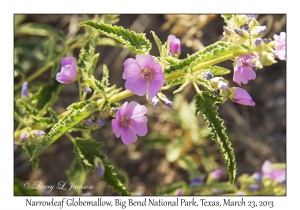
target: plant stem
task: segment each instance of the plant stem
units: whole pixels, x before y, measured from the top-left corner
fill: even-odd
[[[68,132],[63,133],[73,142],[75,142],[75,138]]]

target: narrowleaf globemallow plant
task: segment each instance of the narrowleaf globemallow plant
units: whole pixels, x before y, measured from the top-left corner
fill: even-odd
[[[171,111],[173,104],[163,92],[171,88],[178,87],[172,94],[177,94],[191,83],[195,90],[194,104],[196,116],[201,114],[210,131],[212,140],[216,143],[227,167],[230,183],[234,185],[237,169],[234,152],[224,126],[224,122],[219,116],[217,104],[225,103],[229,99],[233,102],[248,106],[255,106],[255,102],[247,91],[239,86],[252,84],[250,80],[255,80],[259,75],[256,70],[276,63],[276,58],[285,60],[285,33],[281,31],[280,36],[274,34],[274,40],[267,41],[263,38],[267,26],[260,26],[254,15],[222,15],[225,22],[224,31],[224,41],[219,41],[210,45],[199,51],[180,59],[181,49],[180,39],[171,34],[167,39],[161,41],[152,30],[151,33],[159,50],[159,55],[151,55],[152,45],[143,33],[137,33],[116,25],[117,19],[101,17],[99,21],[86,21],[79,24],[86,32],[84,36],[77,36],[67,40],[62,31],[49,27],[38,26],[52,34],[55,41],[64,43],[64,50],[52,57],[51,61],[28,78],[22,77],[21,82],[15,85],[15,90],[22,94],[15,99],[15,110],[14,115],[18,125],[14,133],[15,143],[21,146],[37,168],[39,155],[43,152],[62,135],[66,135],[73,143],[76,156],[68,173],[68,178],[73,181],[75,172],[82,174],[85,181],[90,170],[96,171],[100,179],[119,193],[123,195],[130,195],[121,173],[107,158],[99,149],[106,142],[100,139],[94,140],[91,135],[92,130],[100,129],[107,121],[116,137],[126,145],[143,142],[148,132],[147,106],[164,106]],[[136,54],[134,58],[128,58],[123,61],[123,74],[118,76],[124,79],[124,87],[118,87],[109,83],[109,69],[103,64],[103,76],[100,81],[93,75],[99,58],[99,53],[95,53],[95,47],[106,42],[113,46],[124,47]],[[57,114],[52,108],[62,87],[76,81],[78,87],[79,101],[68,106],[65,112]],[[51,83],[34,88],[33,80],[50,68],[54,69],[51,73]],[[263,173],[275,179],[280,172],[270,169],[269,165],[264,167]],[[134,95],[145,97],[149,104],[139,104],[129,98]],[[230,87],[229,82],[223,76],[233,72],[233,82],[237,83],[238,87]],[[219,180],[222,174],[219,169],[209,174],[211,180]],[[203,177],[195,176],[190,186],[203,185]],[[233,60],[233,65],[230,70],[218,65],[226,60]],[[109,120],[101,118],[104,112],[109,113],[113,119]],[[79,55],[73,53],[68,57],[70,50],[81,48]],[[82,137],[73,137],[73,131],[81,132]],[[100,115],[100,119],[95,120],[92,116],[97,111]],[[122,100],[127,101],[121,105]]]

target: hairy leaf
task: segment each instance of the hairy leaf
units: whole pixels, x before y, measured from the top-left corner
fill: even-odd
[[[26,157],[31,158],[34,152],[35,146],[31,145],[27,144],[29,143],[24,143],[26,144],[23,144],[22,149],[23,147],[24,153],[28,156]],[[38,167],[39,160],[38,158],[34,158],[36,159],[32,160],[32,168],[34,169]]]
[[[73,182],[76,184],[78,184],[85,183],[88,175],[88,172],[83,165],[81,161],[79,156],[77,154],[73,161],[71,165],[69,170],[66,171],[67,176],[70,183]],[[81,195],[82,191],[82,189],[80,188],[75,188],[76,191],[78,195]]]
[[[63,86],[64,85],[60,83],[53,79],[51,84],[47,84],[42,86],[37,93],[32,96],[31,100],[37,100],[36,108],[39,112],[38,111],[39,116],[42,116],[46,114],[47,108],[52,106],[56,101],[59,93]]]
[[[109,37],[113,38],[124,44],[124,47],[127,48],[133,52],[137,54],[148,54],[152,47],[150,41],[146,38],[144,33],[140,33],[140,34],[133,31],[130,31],[120,26],[114,26],[110,24],[100,23],[93,21],[87,21],[79,24],[81,26],[88,26],[95,29]]]
[[[203,71],[209,71],[215,76],[220,76],[228,74],[232,71],[231,70],[223,67],[217,66],[213,66],[203,69]]]
[[[17,27],[15,33],[18,34],[26,34],[44,36],[48,36],[50,35],[59,40],[63,42],[65,42],[66,39],[63,31],[52,27],[52,26],[46,24],[36,23],[27,23],[25,24],[24,24],[19,27]]]
[[[109,87],[109,71],[107,66],[105,65],[103,65],[103,74],[101,82],[103,85],[107,87],[108,85]]]
[[[104,165],[105,169],[104,175],[101,179],[108,185],[112,187],[113,189],[114,190],[118,192],[122,195],[129,195],[129,193],[126,188],[124,184],[118,179],[118,176],[115,170],[113,165],[108,163],[108,162],[105,155],[101,153],[99,149],[103,144],[104,143],[89,140],[85,140],[78,138],[76,138],[75,143],[77,149],[78,147],[78,151],[80,158],[84,161],[82,162],[88,166],[94,167],[94,163],[95,157],[97,157],[101,159]]]
[[[67,109],[69,113],[59,120],[59,122],[55,124],[47,135],[43,136],[42,140],[41,141],[36,148],[33,155],[31,158],[32,161],[35,158],[47,148],[62,135],[69,129],[73,127],[84,119],[99,109],[98,105],[88,101],[84,101],[86,102],[82,102],[70,105]]]
[[[163,195],[174,195],[174,194],[177,189],[181,189],[181,190],[186,188],[187,187],[185,182],[184,181],[180,181],[178,182],[173,184],[167,187],[162,188],[157,191],[156,195],[160,196]]]
[[[204,120],[208,125],[211,130],[213,139],[217,144],[223,157],[225,162],[227,165],[227,170],[229,174],[230,181],[233,185],[237,171],[235,157],[231,144],[226,133],[225,132],[225,128],[223,124],[224,122],[218,115],[218,108],[215,103],[220,103],[223,101],[216,96],[215,96],[208,92],[203,92],[195,96],[196,115],[200,113],[204,116]]]
[[[230,53],[244,52],[245,50],[242,46],[233,44],[231,43],[219,41],[205,48],[201,51],[199,51],[186,58],[175,64],[171,65],[167,68],[165,70],[166,73],[169,73],[174,72],[179,70],[183,71],[187,71],[188,69],[200,64],[206,61],[209,61],[215,59],[219,61],[220,57],[228,55]]]

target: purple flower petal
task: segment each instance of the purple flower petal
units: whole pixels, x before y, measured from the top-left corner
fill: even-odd
[[[124,144],[128,145],[137,140],[137,137],[135,133],[132,129],[128,127],[124,127],[123,129],[122,127],[121,133],[121,137]]]
[[[141,66],[139,67],[146,68],[152,68],[152,67],[154,63],[155,62],[153,57],[150,55],[144,55],[138,54],[136,55],[136,59],[137,63]]]
[[[232,99],[235,102],[243,105],[254,106],[255,104],[252,100],[251,96],[243,89],[241,88],[236,87],[232,90],[234,90],[234,95]]]
[[[180,38],[179,40],[176,36],[172,35],[169,35],[168,37],[170,49],[170,53],[171,53],[173,57],[176,53],[178,56],[181,52],[181,47]]]
[[[281,31],[280,36],[279,36],[275,34],[274,35],[274,39],[276,43],[275,44],[276,56],[281,60],[286,60],[286,33]]]
[[[125,83],[125,87],[126,89],[131,91],[135,93],[136,95],[141,96],[145,95],[147,91],[148,85],[146,80],[139,79],[131,77],[132,78],[128,78]]]
[[[140,66],[137,62],[137,61],[131,58],[128,58],[123,64],[124,66],[123,79],[127,79],[131,77],[135,78],[139,78],[138,75],[140,71],[141,67]]]
[[[67,83],[71,82],[76,78],[77,72],[76,59],[72,57],[68,58],[67,57],[63,57],[61,60],[62,65],[61,67],[61,71],[57,73],[56,78],[58,82],[63,83]]]
[[[128,102],[127,101],[120,107],[122,108],[119,108],[117,112],[116,117],[117,120],[121,120],[123,118],[125,111],[125,110],[127,106]]]
[[[132,118],[144,115],[147,113],[147,109],[146,106],[138,104],[139,103],[134,102],[130,102],[127,107],[125,113],[128,116],[132,117]]]
[[[113,119],[112,122],[113,131],[115,134],[117,138],[119,138],[121,134],[122,128],[122,127],[119,121],[115,119]]]
[[[154,79],[151,80],[149,86],[148,93],[148,97],[151,101],[152,99],[159,91],[163,85],[162,81],[159,79],[154,78]]]
[[[241,85],[241,81],[243,84],[247,84],[249,80],[253,80],[256,78],[256,74],[254,70],[251,68],[255,67],[255,63],[251,60],[256,57],[253,55],[244,55],[246,56],[241,56],[237,59],[235,64],[234,69],[233,81],[240,85]]]
[[[121,135],[121,138],[124,143],[124,144],[128,145],[137,140],[137,135],[141,136],[145,136],[148,131],[147,126],[147,117],[143,115],[147,113],[147,108],[143,105],[141,105],[135,102],[126,102],[121,106],[123,107],[119,108],[116,114],[116,119],[113,119],[112,122],[113,131],[118,139]]]
[[[123,63],[124,67],[123,79],[126,79],[125,86],[126,89],[131,91],[140,96],[145,95],[147,91],[150,91],[151,99],[153,98],[156,93],[160,90],[162,86],[165,81],[165,77],[162,71],[160,64],[155,62],[153,57],[149,55],[136,55],[136,60],[129,58]],[[159,84],[159,87],[153,87],[151,84],[152,80],[156,80],[161,82],[155,82],[155,84]]]
[[[136,117],[132,118],[131,125],[133,130],[136,134],[140,136],[144,136],[146,135],[148,131],[146,123],[147,123],[147,117],[143,116],[138,116],[140,117]]]

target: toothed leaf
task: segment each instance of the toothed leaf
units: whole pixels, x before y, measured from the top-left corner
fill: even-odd
[[[133,52],[137,54],[148,54],[152,47],[150,42],[146,37],[144,33],[140,33],[140,34],[133,31],[130,31],[120,26],[114,26],[110,24],[100,23],[93,21],[88,21],[78,24],[81,26],[87,26],[97,30],[102,33],[111,38],[113,38],[124,44],[124,47],[127,48]]]
[[[211,130],[212,135],[212,139],[216,142],[224,159],[224,160],[227,165],[227,170],[229,174],[229,178],[232,185],[233,184],[236,176],[237,171],[235,157],[231,144],[225,131],[226,128],[223,126],[224,121],[219,117],[218,108],[215,103],[220,103],[223,101],[216,96],[215,96],[208,92],[203,92],[195,96],[196,115],[201,113],[204,118],[204,120],[208,125]]]

